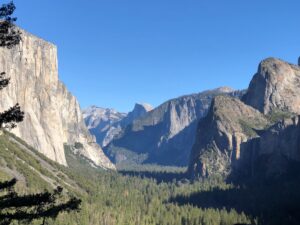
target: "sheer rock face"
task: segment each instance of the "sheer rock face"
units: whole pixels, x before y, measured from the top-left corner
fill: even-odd
[[[295,65],[290,64],[281,60],[273,58],[268,58],[260,63],[258,71],[254,76],[249,86],[248,91],[244,97],[243,96],[243,101],[247,104],[257,109],[264,114],[268,114],[275,111],[285,111],[293,113],[300,114],[300,67]]]
[[[264,129],[267,126],[268,122],[263,114],[251,107],[246,105],[238,99],[226,96],[217,96],[213,101],[207,116],[200,121],[197,130],[196,140],[191,153],[189,168],[189,174],[193,177],[206,177],[212,175],[229,175],[232,169],[232,166],[239,167],[240,165],[239,161],[242,161],[244,157],[246,157],[244,145],[246,143],[250,140],[258,137],[256,130]]]
[[[291,118],[286,118],[272,126],[263,133],[259,139],[256,146],[256,151],[259,169],[259,172],[264,171],[268,176],[273,175],[279,175],[287,173],[289,168],[297,163],[299,166],[300,160],[300,127],[299,116],[295,116]],[[252,171],[255,171],[255,168],[252,168]]]
[[[190,159],[189,172],[192,177],[204,177],[217,174],[242,178],[245,177],[252,177],[256,175],[266,177],[283,174],[287,172],[291,166],[299,165],[300,161],[300,134],[299,117],[294,114],[300,114],[300,69],[297,65],[292,65],[275,58],[268,58],[260,63],[258,71],[254,76],[245,95],[241,98],[244,103],[236,99],[231,99],[227,97],[216,97],[207,116],[199,122],[196,139]]]
[[[79,105],[76,99],[58,79],[57,49],[54,45],[36,37],[22,30],[22,41],[20,45],[10,50],[1,48],[0,51],[0,71],[5,71],[11,79],[11,81],[7,88],[3,89],[0,94],[1,99],[0,106],[1,111],[5,110],[17,103],[19,103],[25,113],[25,118],[23,122],[19,124],[17,128],[13,130],[15,134],[37,149],[42,153],[51,159],[63,165],[67,165],[64,152],[64,143],[72,145],[77,142],[82,143],[83,147],[79,152],[91,160],[97,165],[106,168],[114,168],[113,164],[108,160],[99,146],[95,144],[94,137],[90,135],[84,123]]]
[[[153,110],[153,108],[150,104],[144,103],[136,103],[133,110],[127,114],[127,115],[121,122],[121,126],[124,128],[128,125],[132,123],[134,120],[139,119],[146,115],[146,114],[152,110]]]
[[[125,149],[131,152],[143,155],[147,153],[147,158],[143,163],[155,163],[165,165],[174,165],[187,166],[191,149],[195,139],[195,132],[199,119],[205,116],[208,110],[214,96],[222,94],[239,96],[242,92],[234,92],[231,88],[223,87],[214,90],[206,91],[201,93],[184,96],[170,100],[157,107],[142,117],[135,120],[128,126],[112,141],[110,145],[106,148],[108,152],[117,152],[119,148]]]
[[[128,114],[124,113],[117,112],[116,110],[92,106],[83,111],[83,115],[86,124],[91,133],[95,136],[98,144],[103,147],[107,146],[113,139],[116,136],[120,133],[122,129],[133,122],[133,120],[140,118],[153,109],[151,105],[144,103],[136,103],[133,111],[129,112]]]

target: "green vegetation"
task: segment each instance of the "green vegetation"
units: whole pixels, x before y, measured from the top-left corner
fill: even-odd
[[[72,148],[65,147],[66,157],[69,167],[62,166],[48,159],[31,148],[11,134],[5,134],[0,137],[0,181],[9,179],[16,175],[19,180],[18,188],[24,192],[29,193],[46,190],[53,190],[51,183],[62,186],[67,191],[68,195],[79,197],[82,201],[81,211],[77,213],[63,213],[54,221],[48,221],[48,224],[56,224],[60,225],[73,224],[83,225],[88,224],[98,225],[102,224],[113,225],[127,225],[195,224],[225,224],[231,225],[236,223],[255,224],[297,224],[300,198],[299,190],[300,186],[294,179],[297,174],[284,182],[260,183],[255,181],[256,185],[236,184],[227,184],[219,178],[212,178],[208,180],[201,180],[192,182],[184,178],[184,168],[164,167],[159,167],[152,165],[148,165],[129,171],[114,172],[91,167],[88,160],[73,153]],[[42,179],[41,174],[51,180]],[[26,150],[20,146],[26,147]]]
[[[136,176],[123,176],[114,172],[105,172],[92,168],[86,167],[84,163],[79,163],[75,156],[67,149],[66,154],[67,160],[73,172],[76,171],[73,178],[77,180],[81,188],[91,194],[82,198],[85,203],[90,202],[90,204],[83,204],[88,217],[82,224],[88,224],[88,218],[93,218],[93,224],[165,224],[233,224],[236,222],[250,222],[250,220],[245,214],[241,213],[240,214],[233,210],[217,209],[201,209],[189,205],[181,206],[168,202],[170,198],[182,194],[188,195],[194,192],[203,190],[207,190],[216,185],[209,181],[200,183],[200,182],[195,183],[183,182],[176,180],[169,182],[162,181],[158,183],[155,178],[148,178]],[[215,220],[215,216],[222,218],[222,222]],[[72,175],[67,168],[65,171],[70,177]],[[225,189],[228,185],[222,184]],[[70,165],[77,165],[75,168]]]
[[[40,193],[20,195],[16,192],[14,188],[17,182],[18,181],[14,178],[9,181],[0,182],[0,225],[8,225],[13,223],[17,221],[22,224],[22,223],[31,224],[33,222],[38,220],[45,224],[48,219],[55,219],[60,213],[65,212],[75,211],[79,210],[81,200],[75,197],[67,199],[63,192],[63,188],[58,187],[52,192],[45,191]]]
[[[145,154],[141,153],[141,154],[131,151],[128,150],[124,148],[113,146],[115,145],[111,145],[106,149],[105,147],[105,152],[113,162],[116,166],[117,168],[121,170],[125,170],[132,167],[133,166],[139,167],[148,157],[148,154]]]
[[[256,218],[255,222],[258,224],[267,225],[280,225],[285,224],[294,225],[298,225],[300,220],[300,204],[299,206],[300,197],[299,188],[300,190],[299,173],[291,179],[289,178],[283,178],[271,181],[263,179],[259,181],[257,180],[241,185],[233,185],[229,188],[227,187],[223,189],[219,187],[213,188],[207,191],[203,190],[199,192],[192,193],[191,195],[179,195],[172,199],[171,202],[181,205],[192,205],[201,208],[205,208],[224,209],[222,208],[230,209],[234,208],[238,212],[244,211],[247,215],[251,215]]]
[[[73,154],[70,149],[66,148],[66,156],[69,167],[65,167],[49,160],[32,149],[28,153],[29,147],[26,151],[20,147],[20,143],[10,135],[6,134],[0,136],[0,156],[1,168],[0,178],[6,180],[18,174],[18,188],[24,192],[29,193],[46,190],[53,190],[51,184],[52,180],[56,184],[62,186],[69,194],[74,195],[82,199],[82,210],[78,213],[62,214],[58,216],[56,221],[48,221],[48,224],[56,224],[60,225],[73,224],[83,225],[88,224],[100,225],[105,224],[121,224],[119,225],[149,224],[233,224],[237,222],[251,223],[251,219],[243,213],[232,210],[207,208],[209,209],[203,209],[190,205],[184,205],[180,206],[176,203],[169,202],[170,199],[180,195],[188,196],[193,193],[210,190],[213,187],[229,188],[231,186],[217,181],[210,181],[190,183],[188,180],[179,180],[175,178],[171,181],[165,181],[162,179],[159,183],[155,176],[147,178],[141,175],[133,176],[129,174],[124,175],[111,171],[106,171],[91,167],[89,162],[82,158]],[[164,168],[164,174],[172,173],[176,174],[178,170],[174,168]],[[51,180],[47,181],[41,177],[41,174]],[[159,175],[159,169],[155,168],[156,171]],[[183,169],[179,169],[182,175]],[[150,173],[150,167],[148,167]]]
[[[16,144],[10,141],[10,136],[5,134],[0,136],[0,145],[1,155],[0,159],[1,163],[0,165],[2,168],[6,168],[7,174],[6,172],[6,176],[0,176],[4,178],[0,180],[2,181],[7,180],[7,178],[11,179],[15,176],[19,181],[17,184],[17,188],[16,190],[20,193],[25,193],[26,191],[35,192],[46,189],[46,190],[50,190],[50,186],[40,177],[38,173],[40,173],[51,178],[53,178],[48,171],[43,168],[37,160],[28,154]],[[1,172],[4,173],[4,171]],[[19,172],[22,171],[22,173]]]
[[[0,183],[15,178],[16,178],[18,182],[11,189],[11,195],[2,195],[1,200],[5,202],[11,201],[13,203],[23,202],[24,206],[19,208],[16,207],[17,211],[9,208],[7,209],[1,209],[1,218],[25,218],[32,224],[41,224],[42,219],[37,219],[34,223],[30,219],[40,218],[49,215],[55,217],[57,212],[61,210],[64,211],[61,207],[68,209],[69,203],[72,204],[77,191],[70,189],[70,179],[66,179],[65,175],[63,179],[58,176],[60,172],[58,167],[53,167],[52,165],[57,166],[57,163],[52,162],[44,157],[40,157],[41,154],[30,148],[22,141],[11,134],[4,132],[0,137]],[[60,192],[53,190],[58,186],[65,187],[64,189],[69,190],[60,197],[54,193],[53,198],[49,191],[56,193]],[[44,203],[39,205],[40,201],[39,199],[45,200],[44,196],[48,197],[49,204]],[[56,196],[61,198],[62,204],[55,206]],[[3,224],[10,224],[8,221],[3,221]],[[28,202],[29,208],[25,206]],[[34,208],[39,209],[39,211],[34,210]],[[60,187],[58,190],[63,190]],[[73,199],[68,202],[68,199]],[[31,200],[35,203],[30,203]],[[48,164],[50,162],[53,164]],[[17,212],[20,214],[15,214]]]
[[[271,123],[272,124],[273,124],[280,121],[284,119],[291,118],[293,116],[294,116],[296,115],[290,112],[278,111],[272,111],[272,113],[267,116],[267,117]]]
[[[254,137],[258,135],[257,134],[254,129],[254,126],[247,122],[243,120],[240,120],[239,122],[242,128],[244,133],[248,136],[250,137]]]

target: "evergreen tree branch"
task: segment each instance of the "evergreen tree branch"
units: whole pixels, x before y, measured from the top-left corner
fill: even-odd
[[[1,113],[0,114],[0,128],[6,128],[11,129],[16,127],[16,123],[22,122],[24,118],[24,112],[22,112],[20,107],[18,103],[16,105],[5,111]]]

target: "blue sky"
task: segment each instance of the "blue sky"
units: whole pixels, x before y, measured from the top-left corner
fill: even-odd
[[[263,59],[270,56],[281,58],[295,64],[300,53],[300,0],[294,0],[225,0],[88,0],[15,0],[18,23],[21,27],[36,35],[54,43],[58,46],[59,68],[60,78],[78,99],[83,109],[92,104],[104,107],[110,107],[125,112],[131,110],[135,102],[147,102],[156,106],[167,100],[181,95],[198,92],[220,86],[230,86],[237,89],[246,88],[257,68],[259,62]]]

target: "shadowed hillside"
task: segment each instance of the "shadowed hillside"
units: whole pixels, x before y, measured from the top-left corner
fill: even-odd
[[[220,224],[231,225],[238,222],[242,222],[250,224],[251,218],[242,213],[237,213],[236,210],[216,209],[212,207],[208,209],[202,209],[189,205],[178,206],[178,204],[168,203],[168,199],[183,194],[188,196],[195,192],[204,191],[210,187],[226,185],[219,181],[209,182],[201,182],[192,183],[180,180],[181,173],[175,174],[180,170],[173,168],[173,181],[162,179],[160,180],[151,176],[140,176],[122,175],[109,171],[93,167],[90,161],[73,153],[78,146],[65,146],[65,151],[66,157],[69,167],[62,166],[48,159],[33,149],[21,140],[9,134],[0,135],[0,176],[1,180],[6,180],[15,176],[19,181],[17,184],[17,190],[23,193],[39,192],[45,189],[51,190],[57,185],[64,187],[67,195],[75,195],[83,200],[80,213],[61,214],[56,221],[48,221],[48,224],[63,225],[67,224],[82,225],[95,224],[93,225],[112,224],[122,225],[127,224],[172,224],[176,225],[189,224],[211,224],[216,225]],[[155,172],[160,175],[160,169]],[[162,174],[170,175],[163,171]],[[38,221],[32,224],[40,224]],[[149,170],[148,174],[152,174]]]

